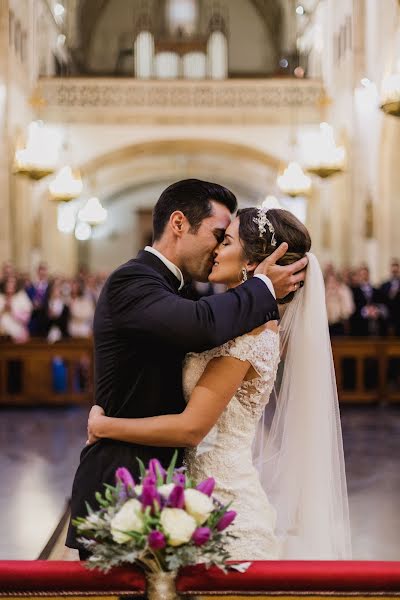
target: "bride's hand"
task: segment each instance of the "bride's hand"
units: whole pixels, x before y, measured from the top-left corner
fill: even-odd
[[[269,277],[274,287],[275,293],[277,298],[283,298],[303,285],[306,273],[305,271],[308,261],[306,257],[286,266],[280,266],[275,263],[284,256],[288,248],[288,243],[282,243],[274,252],[260,263],[255,270],[255,274],[263,274]]]
[[[98,405],[94,405],[91,409],[89,414],[87,428],[88,439],[87,440],[86,445],[92,444],[100,440],[100,437],[96,437],[96,426],[98,422],[98,419],[102,417],[105,413],[103,409]]]

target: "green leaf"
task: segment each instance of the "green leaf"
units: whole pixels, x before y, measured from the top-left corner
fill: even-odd
[[[137,460],[139,464],[141,480],[142,479],[146,476],[146,469],[144,464],[142,460],[138,457],[136,457],[136,461]]]
[[[94,513],[93,509],[91,507],[87,501],[85,501],[85,504],[88,515],[90,515]]]
[[[104,486],[107,490],[110,490],[113,494],[117,493],[118,489],[118,486],[121,486],[121,484],[117,484],[117,486],[113,486],[109,484],[105,483]]]
[[[163,476],[158,465],[157,464],[156,471],[157,478],[156,482],[157,486],[160,486],[164,484],[164,481]]]
[[[96,492],[95,495],[96,500],[100,506],[107,507],[108,507],[109,503],[107,501],[103,499],[102,495],[98,492]]]
[[[167,474],[166,483],[172,483],[173,479],[174,472],[178,456],[178,452],[176,449],[175,451],[167,471]]]

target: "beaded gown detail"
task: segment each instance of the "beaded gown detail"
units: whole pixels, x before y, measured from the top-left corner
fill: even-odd
[[[230,529],[238,538],[229,542],[229,550],[233,559],[242,560],[259,560],[278,559],[280,553],[279,542],[274,532],[276,519],[276,511],[270,503],[261,485],[258,474],[252,460],[252,445],[256,432],[257,425],[267,403],[275,381],[279,360],[279,335],[268,328],[257,335],[246,334],[216,348],[202,353],[191,353],[186,356],[183,371],[183,384],[186,402],[188,401],[193,390],[211,359],[222,356],[230,356],[243,361],[249,361],[258,376],[242,383],[211,431],[197,448],[186,449],[185,460],[189,475],[197,482],[213,476],[216,481],[215,496],[225,503],[232,502],[232,507],[238,514]]]

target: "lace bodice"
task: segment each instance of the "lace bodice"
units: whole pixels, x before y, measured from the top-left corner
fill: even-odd
[[[250,380],[242,382],[235,395],[216,424],[217,429],[225,433],[230,433],[235,429],[235,435],[245,430],[248,435],[259,419],[268,400],[275,380],[279,359],[279,335],[269,328],[257,335],[247,334],[230,341],[216,348],[199,354],[191,353],[186,356],[183,371],[183,384],[185,397],[187,401],[210,360],[216,357],[225,356],[230,356],[243,361],[249,361],[258,375]],[[244,423],[242,418],[247,417]]]
[[[190,476],[197,482],[212,476],[216,481],[215,495],[223,502],[232,502],[232,508],[239,513],[233,528],[238,539],[229,543],[232,558],[237,559],[273,559],[279,556],[279,545],[274,534],[276,514],[262,488],[252,460],[252,445],[258,422],[267,403],[274,383],[279,362],[279,335],[271,330],[267,329],[255,336],[248,334],[237,338],[217,348],[199,354],[191,353],[185,359],[183,373],[183,384],[185,396],[187,401],[210,360],[216,357],[229,356],[245,361],[249,361],[258,376],[242,383],[213,428],[198,447],[186,450],[185,460]]]

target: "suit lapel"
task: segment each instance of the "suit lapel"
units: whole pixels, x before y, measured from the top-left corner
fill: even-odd
[[[151,253],[144,250],[141,250],[138,254],[135,260],[150,267],[164,277],[174,290],[177,294],[179,288],[180,282],[175,276],[161,260],[155,255]]]

